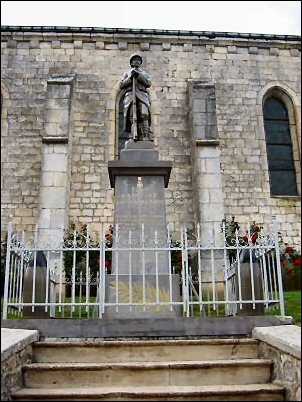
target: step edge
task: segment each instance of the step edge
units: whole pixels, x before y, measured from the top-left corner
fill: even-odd
[[[115,346],[119,347],[126,346],[143,346],[150,345],[148,346],[177,345],[202,345],[206,346],[211,345],[215,346],[228,345],[251,345],[255,346],[259,345],[259,340],[250,338],[248,339],[215,339],[211,340],[207,339],[189,340],[122,340],[95,340],[95,337],[87,340],[54,340],[56,341],[48,340],[42,340],[34,342],[33,346],[38,348],[45,347],[50,347],[54,346],[58,347],[75,346],[83,346],[87,347],[98,346]]]
[[[124,369],[132,368],[130,369],[139,368],[175,368],[182,367],[186,368],[193,367],[213,367],[236,366],[247,366],[252,367],[256,365],[265,366],[271,366],[274,362],[269,359],[256,359],[250,358],[248,359],[235,359],[209,360],[183,361],[185,360],[177,361],[150,361],[146,362],[142,361],[134,362],[135,361],[123,362],[101,362],[97,363],[83,362],[56,362],[48,363],[42,362],[28,363],[23,366],[23,370],[29,370],[34,371],[38,369],[41,370],[61,370],[65,369],[78,370],[89,370],[98,369],[119,368]]]
[[[286,387],[269,383],[270,384],[241,384],[202,386],[168,386],[130,387],[95,387],[61,388],[22,388],[12,393],[12,395],[19,396],[23,395],[27,396],[33,394],[47,395],[47,393],[56,394],[74,395],[74,394],[78,393],[82,395],[103,394],[122,394],[126,395],[129,394],[138,395],[142,394],[146,395],[161,394],[173,394],[177,393],[182,394],[187,394],[212,393],[216,394],[221,393],[234,394],[261,391],[273,393],[284,392]]]

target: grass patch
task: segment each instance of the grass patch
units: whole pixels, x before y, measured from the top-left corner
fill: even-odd
[[[284,292],[285,305],[285,309],[286,315],[289,315],[293,317],[295,323],[297,324],[297,323],[301,324],[301,290],[296,290],[298,291],[288,291]]]
[[[75,302],[77,303],[81,302],[83,304],[76,306],[72,307],[71,305],[72,299],[70,298],[65,298],[64,301],[66,303],[70,303],[70,306],[62,306],[60,309],[57,305],[56,308],[55,317],[58,318],[90,318],[92,317],[97,318],[98,311],[95,306],[86,307],[85,304],[85,297],[79,298],[80,297],[75,297]],[[90,297],[90,303],[95,303],[96,301],[96,297]],[[57,299],[57,303],[59,302]]]
[[[301,325],[301,290],[297,290],[295,291],[285,291],[284,293],[285,315],[293,317],[294,323],[295,324]],[[70,306],[62,307],[60,312],[58,307],[56,307],[56,313],[55,315],[58,319],[59,317],[72,318],[79,318],[98,317],[97,310],[94,309],[94,307],[86,308],[85,303],[85,297],[82,297],[83,306],[75,306],[73,310]],[[204,306],[204,310],[200,314],[199,306],[197,305],[192,306],[193,310],[193,316],[224,316],[224,305],[217,305],[217,310],[213,310],[213,306]],[[272,308],[265,314],[270,315],[280,315],[280,308]],[[12,313],[8,312],[8,319],[17,319],[22,317]],[[91,297],[89,302],[95,302],[97,298]],[[65,302],[71,303],[71,298],[65,298]],[[80,298],[76,297],[74,302],[80,302]],[[2,312],[2,306],[3,298],[1,301],[1,314]]]
[[[86,307],[85,304],[85,297],[79,298],[81,297],[75,297],[75,303],[81,303],[81,305],[71,306],[72,299],[68,298],[62,299],[62,302],[71,304],[66,306],[56,306],[55,314],[55,318],[93,318],[91,317],[98,318],[98,310],[94,306]],[[13,309],[8,309],[7,319],[22,319],[22,312],[18,313],[17,310],[13,312]],[[92,303],[96,302],[96,297],[90,297],[90,302]],[[1,319],[2,317],[2,309],[3,299],[1,299]],[[59,300],[56,301],[59,303]]]
[[[301,290],[297,290],[295,291],[286,291],[285,290],[284,295],[285,315],[293,317],[294,321],[294,324],[300,324],[301,326]],[[269,310],[268,315],[280,315],[280,309],[278,308],[274,308],[274,309]]]

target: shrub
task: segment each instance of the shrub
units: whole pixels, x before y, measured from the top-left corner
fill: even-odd
[[[285,245],[284,249],[281,252],[281,265],[282,269],[283,285],[285,290],[297,290],[301,289],[301,269],[302,261],[301,254],[293,246]]]

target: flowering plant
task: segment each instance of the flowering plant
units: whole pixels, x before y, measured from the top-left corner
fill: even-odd
[[[301,289],[301,270],[302,260],[301,255],[293,246],[286,245],[281,252],[281,262],[283,282],[285,290]]]
[[[301,267],[302,261],[301,254],[293,246],[285,245],[281,251],[280,255],[284,288],[287,290],[301,289]],[[254,222],[250,225],[249,232],[247,232],[243,235],[239,235],[239,226],[235,219],[234,215],[231,221],[224,219],[221,224],[221,232],[225,232],[225,242],[226,246],[236,247],[237,241],[240,246],[244,246],[250,244],[255,245],[259,243],[262,228]],[[236,260],[236,250],[231,248],[227,250],[227,252],[231,263]],[[280,237],[280,242],[282,241]]]
[[[180,250],[174,250],[172,249],[170,253],[171,253],[171,262],[172,272],[180,274],[182,269],[182,251]],[[178,241],[172,240],[171,243],[171,248],[176,247],[174,248],[179,248],[181,245],[182,244]]]
[[[224,226],[226,245],[231,246],[236,245],[236,233],[238,237],[238,241],[240,245],[247,245],[250,241],[254,244],[256,244],[258,240],[262,227],[256,225],[255,221],[249,226],[250,238],[247,230],[244,235],[239,235],[239,230],[240,228],[238,224],[235,220],[235,217],[233,216],[231,221],[227,221],[226,219],[223,219],[221,225],[221,232]]]
[[[183,259],[183,254],[181,250],[177,249],[174,250],[173,248],[180,248],[181,246],[181,242],[176,240],[171,240],[170,251],[171,263],[172,273],[175,274],[180,274],[181,276],[183,262],[184,258]],[[188,254],[188,263],[190,267],[192,264],[192,258],[191,254]]]
[[[96,240],[94,240],[87,230],[87,225],[83,225],[78,231],[73,223],[70,228],[70,232],[66,232],[63,241],[63,247],[70,249],[63,252],[64,266],[65,274],[67,279],[72,278],[73,265],[75,261],[75,275],[78,279],[81,275],[84,280],[86,276],[86,265],[87,253],[88,255],[90,278],[96,278],[101,261],[100,260],[100,250],[90,250],[90,248],[100,248],[100,243]],[[106,248],[111,248],[113,241],[113,229],[111,224],[105,235]],[[105,251],[105,262],[106,272],[111,272],[111,251]],[[84,249],[88,246],[89,250],[87,251]]]
[[[238,233],[240,228],[238,222],[235,221],[235,217],[232,215],[232,220],[228,221],[227,219],[223,219],[221,225],[221,232],[225,232],[225,243],[228,248],[232,246],[236,247],[237,243],[241,246],[247,246],[250,242],[253,244],[257,244],[259,239],[262,228],[258,225],[256,225],[255,221],[251,224],[248,232],[247,230],[243,236]],[[235,249],[228,249],[228,254],[231,264],[236,258],[237,253]]]
[[[105,263],[106,271],[107,273],[111,273],[112,261],[112,252],[107,250],[108,248],[112,248],[113,242],[113,227],[111,224],[105,234],[105,244],[106,248],[105,255]]]

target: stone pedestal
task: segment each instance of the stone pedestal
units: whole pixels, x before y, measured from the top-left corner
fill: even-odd
[[[243,250],[242,254],[240,257],[240,274],[241,294],[242,300],[253,300],[252,287],[252,276],[253,274],[254,290],[254,300],[264,300],[261,268],[259,262],[252,252],[252,266],[250,266],[250,259],[249,250]],[[253,308],[252,302],[250,303],[244,303],[241,310],[238,304],[237,309],[237,315],[259,315],[264,315],[264,307],[263,303],[255,303],[255,308]],[[236,299],[239,300],[239,283],[237,285]],[[237,267],[237,277],[239,282],[238,269]],[[250,272],[252,267],[252,273]]]
[[[115,236],[113,248],[117,249],[112,252],[112,276],[119,279],[114,281],[108,276],[106,281],[111,283],[107,288],[107,301],[112,302],[117,293],[112,284],[121,282],[122,288],[127,283],[141,282],[142,293],[148,289],[152,294],[151,287],[156,290],[154,279],[157,276],[161,294],[170,290],[167,281],[162,278],[169,278],[169,251],[163,249],[167,247],[167,232],[164,188],[168,186],[172,162],[168,161],[159,161],[158,151],[154,149],[153,143],[145,141],[129,142],[120,154],[120,160],[108,162],[108,167],[111,186],[115,189]],[[146,316],[147,312],[143,309],[138,315]],[[128,306],[122,310],[135,311],[132,307]],[[174,278],[173,283],[178,282],[178,278]],[[131,285],[127,287],[131,295]],[[141,303],[146,299],[139,298]],[[159,310],[154,308],[154,313]],[[156,298],[152,301],[156,302]]]
[[[23,300],[24,303],[31,303],[32,301],[35,303],[44,303],[50,299],[50,284],[47,290],[47,262],[44,253],[41,251],[37,251],[36,256],[33,256],[29,264],[26,268],[24,272],[24,277]],[[33,310],[31,306],[23,306],[23,318],[50,318],[50,307],[46,312],[44,306],[35,306]],[[46,300],[46,296],[48,293],[48,300]]]

